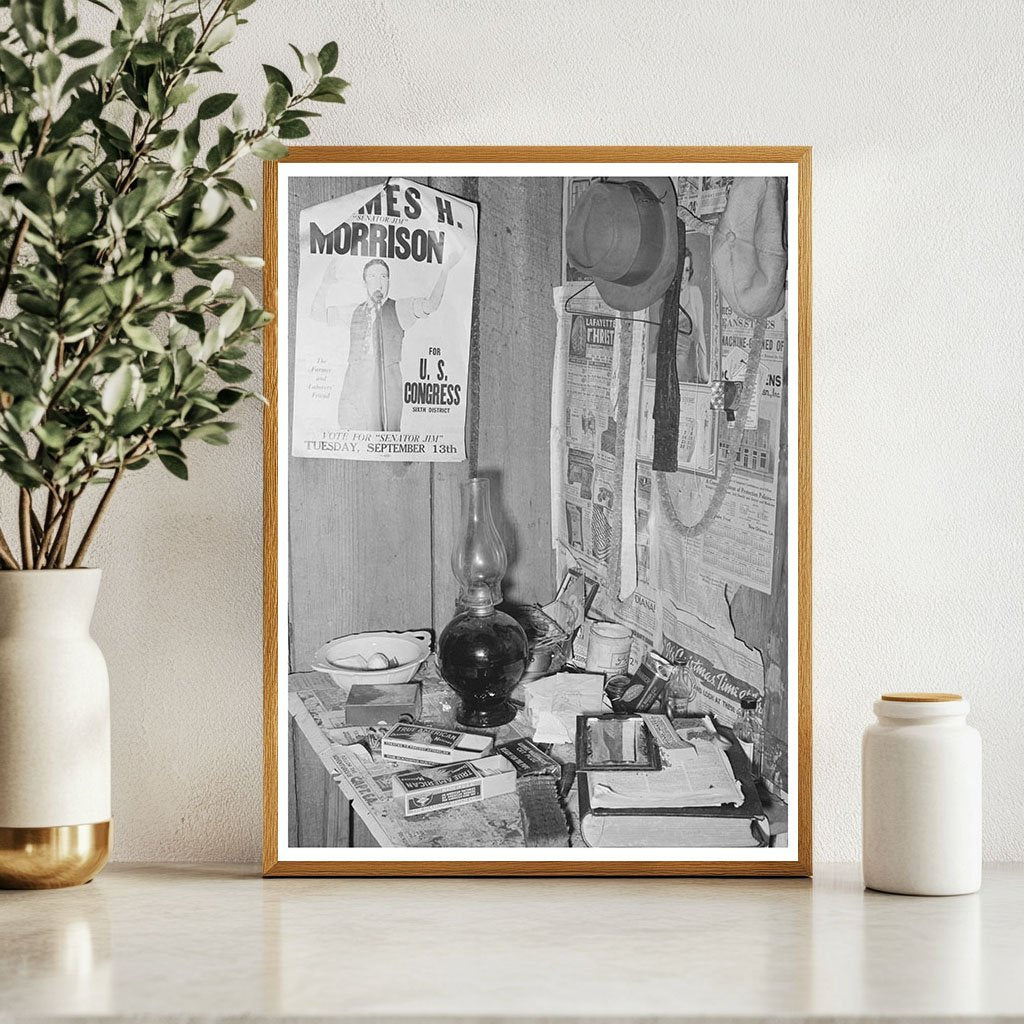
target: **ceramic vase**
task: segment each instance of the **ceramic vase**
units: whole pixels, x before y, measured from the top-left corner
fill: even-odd
[[[53,888],[86,883],[100,871],[109,857],[111,805],[110,792],[110,726],[108,675],[105,661],[89,630],[102,575],[99,569],[0,571],[0,888]]]

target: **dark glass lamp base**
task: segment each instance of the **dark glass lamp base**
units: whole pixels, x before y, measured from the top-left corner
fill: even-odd
[[[516,707],[510,701],[483,708],[471,707],[464,700],[456,714],[456,719],[459,724],[474,728],[492,728],[507,724],[515,718],[517,711]]]
[[[460,699],[460,707],[455,717],[460,724],[476,728],[492,728],[512,722],[517,709],[508,699],[525,671],[527,660],[527,639],[522,627],[511,617],[502,612],[492,609],[486,614],[463,612],[455,616],[442,632],[438,642],[438,665],[442,676]]]

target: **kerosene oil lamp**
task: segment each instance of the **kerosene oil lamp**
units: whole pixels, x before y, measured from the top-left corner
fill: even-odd
[[[458,612],[442,631],[437,646],[438,666],[442,677],[462,700],[456,721],[467,726],[488,728],[505,724],[514,718],[517,709],[508,699],[526,669],[528,645],[525,632],[513,618],[495,607],[502,601],[501,582],[507,567],[506,550],[491,516],[489,479],[474,477],[462,485],[461,515],[458,535],[452,555],[452,568],[461,588]]]

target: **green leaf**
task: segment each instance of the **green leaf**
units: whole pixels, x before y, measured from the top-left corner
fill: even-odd
[[[205,379],[206,373],[205,366],[199,365],[193,368],[185,377],[182,381],[180,387],[180,391],[186,395],[202,385]]]
[[[195,46],[196,38],[195,34],[190,28],[184,28],[175,36],[173,44],[173,54],[175,63],[180,66],[186,63]]]
[[[132,380],[131,368],[127,364],[121,366],[109,376],[101,391],[101,407],[108,415],[112,415],[118,411],[127,399],[131,390]]]
[[[264,64],[263,68],[268,84],[281,84],[287,91],[289,96],[294,95],[294,89],[290,80],[282,71],[270,65]]]
[[[341,95],[329,90],[318,88],[309,98],[314,101],[321,103],[330,103],[343,104],[347,101]]]
[[[239,297],[220,318],[218,328],[221,337],[226,339],[236,332],[241,324],[242,318],[246,310],[246,302],[244,297]]]
[[[135,30],[142,24],[152,0],[122,0],[122,19],[128,32],[134,34]]]
[[[42,419],[45,412],[45,406],[30,398],[17,400],[8,411],[7,415],[16,425],[19,432],[24,433],[34,428]]]
[[[67,429],[53,422],[47,421],[38,423],[33,430],[35,435],[47,448],[58,451],[64,447],[70,435]]]
[[[88,57],[104,49],[104,45],[96,41],[82,38],[74,41],[67,47],[63,51],[66,56],[76,59],[80,59]]]
[[[164,346],[158,337],[147,327],[137,324],[123,324],[124,331],[136,346],[143,351],[162,354],[166,351]]]
[[[334,69],[337,64],[339,56],[339,50],[337,42],[331,41],[324,45],[319,52],[318,56],[318,60],[321,70],[324,75],[329,75]]]
[[[73,72],[65,81],[62,90],[62,96],[70,93],[89,83],[91,79],[96,73],[96,65],[91,64],[82,67]]]
[[[231,288],[234,280],[234,273],[230,269],[224,268],[217,272],[211,281],[210,288],[213,294],[217,295]]]
[[[31,84],[32,76],[29,67],[18,57],[5,46],[0,48],[0,67],[12,86],[24,86]]]
[[[67,17],[62,0],[43,0],[42,5],[42,26],[47,33],[55,32],[58,26],[67,21]]]
[[[286,108],[290,97],[287,89],[279,83],[274,82],[270,85],[264,101],[264,108],[269,118],[273,119]]]
[[[189,438],[202,440],[211,445],[223,446],[229,444],[230,437],[224,427],[216,423],[207,423],[201,425],[189,433]]]
[[[222,410],[226,410],[230,408],[246,397],[250,393],[234,388],[226,388],[220,390],[216,396],[216,402]]]
[[[178,85],[171,89],[167,96],[167,102],[170,107],[176,107],[188,101],[191,97],[199,88],[198,84],[185,82]]]
[[[252,154],[265,160],[275,160],[280,159],[287,155],[288,151],[286,146],[274,139],[265,138],[258,141],[252,148]]]
[[[214,52],[231,42],[234,37],[237,27],[237,21],[233,16],[229,16],[215,26],[207,37],[202,50],[209,55]]]
[[[243,365],[235,363],[220,363],[214,368],[217,374],[225,383],[239,383],[247,379],[251,376],[251,371]]]
[[[145,66],[158,64],[167,59],[171,56],[165,48],[158,43],[152,42],[141,42],[131,49],[131,59],[136,65]]]
[[[172,474],[180,479],[184,480],[188,480],[188,471],[184,459],[172,454],[160,452],[158,456],[160,461]]]
[[[41,80],[44,85],[53,85],[59,79],[61,71],[61,64],[59,56],[55,53],[51,51],[46,53],[42,58],[37,65],[37,71]]]
[[[123,409],[115,416],[112,428],[113,433],[119,437],[131,436],[139,431],[150,420],[155,407],[149,402],[147,406],[139,410]]]
[[[114,47],[98,65],[96,72],[98,78],[104,81],[113,77],[119,68],[127,53],[128,49],[127,44],[123,44]]]
[[[300,121],[292,121],[281,125],[278,129],[278,136],[282,139],[296,139],[306,137],[310,135],[310,130],[307,125]]]
[[[219,115],[228,109],[237,98],[237,94],[231,93],[217,93],[203,100],[200,104],[198,110],[198,117],[202,120],[210,119]]]

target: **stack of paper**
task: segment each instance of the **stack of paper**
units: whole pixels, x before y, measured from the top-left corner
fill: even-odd
[[[533,742],[538,743],[564,744],[574,742],[577,715],[606,713],[607,709],[604,702],[604,676],[599,674],[577,673],[557,673],[557,674],[528,682],[523,687],[526,698],[526,711],[534,729]]]

